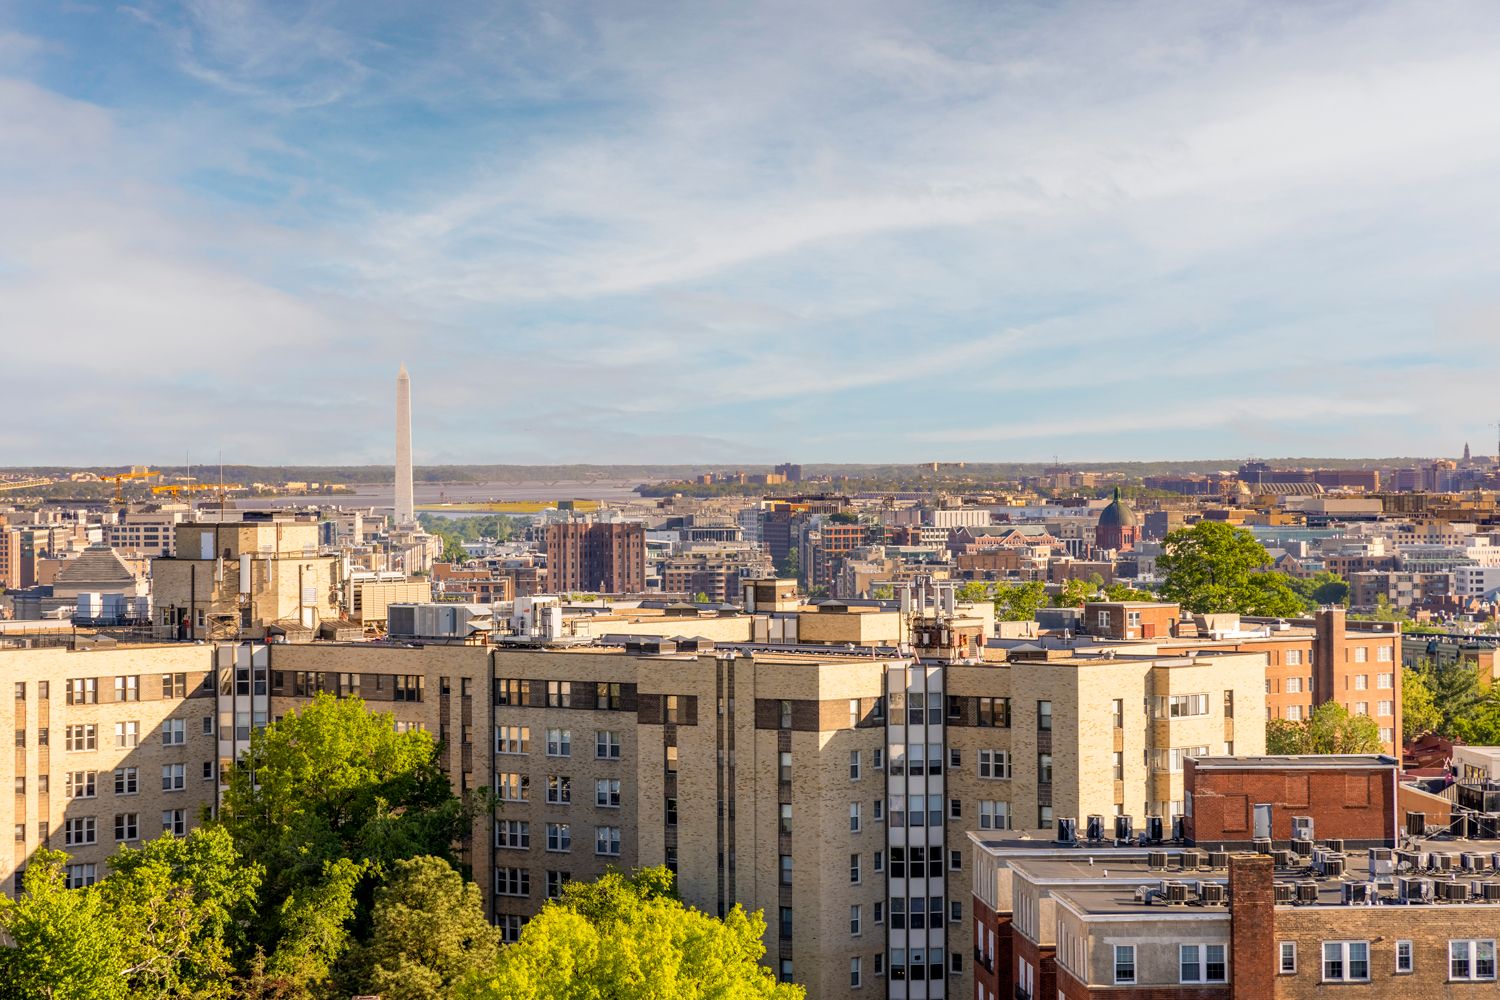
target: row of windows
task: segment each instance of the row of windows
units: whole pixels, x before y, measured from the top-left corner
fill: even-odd
[[[1494,940],[1461,939],[1448,941],[1448,980],[1453,981],[1491,981],[1496,979],[1496,953]],[[1321,979],[1326,982],[1355,982],[1368,981],[1370,977],[1370,944],[1366,941],[1322,941]],[[1398,940],[1395,945],[1394,971],[1399,975],[1414,972],[1414,949],[1411,940]],[[1282,941],[1278,950],[1278,971],[1284,975],[1296,974],[1298,967],[1297,942]]]
[[[624,703],[624,686],[617,682],[532,681],[528,679],[498,678],[494,681],[494,702],[495,706],[533,707],[533,686],[543,693],[543,706],[551,708],[579,707],[600,710],[621,710]],[[668,722],[677,722],[678,700],[676,696],[667,696]]]
[[[97,818],[93,816],[67,817],[64,826],[64,846],[74,847],[97,844]],[[114,836],[116,841],[129,841],[139,839],[139,813],[123,813],[114,815]],[[185,809],[174,809],[161,812],[162,831],[179,836],[185,835],[187,827],[187,814]],[[24,840],[24,825],[17,824],[16,840]],[[45,824],[41,828],[43,841],[47,837]]]
[[[495,787],[498,797],[503,801],[524,802],[530,801],[530,777],[518,772],[500,772],[496,774]],[[550,804],[567,805],[572,803],[572,777],[565,775],[547,775],[545,779],[545,801]],[[595,805],[602,808],[619,808],[622,804],[621,779],[595,779]]]
[[[86,752],[98,749],[98,727],[96,723],[69,725],[65,727],[65,749],[69,752]],[[116,748],[133,748],[139,746],[141,726],[138,720],[114,722],[114,738]],[[164,720],[160,728],[162,746],[185,745],[187,733],[187,719],[176,718]],[[212,735],[214,731],[214,721],[212,716],[203,716],[200,722],[200,730],[205,735]],[[49,745],[48,730],[39,730],[39,745]],[[24,730],[17,733],[17,746],[24,746]]]
[[[524,755],[531,753],[531,726],[495,726],[495,754]],[[598,730],[595,734],[595,759],[606,760],[619,760],[622,755],[622,731]],[[545,731],[545,754],[550,757],[572,757],[573,734],[570,729],[550,728]],[[669,758],[675,763],[675,747],[670,747]]]
[[[99,678],[72,678],[63,682],[66,705],[98,704]],[[114,702],[140,701],[140,675],[122,675],[114,677]],[[187,673],[167,673],[160,675],[162,698],[180,698],[187,696]],[[44,701],[50,699],[50,683],[46,681],[37,681],[37,696]],[[27,682],[15,682],[15,697],[19,700],[27,699]]]
[[[65,790],[67,799],[88,799],[98,797],[98,771],[70,771],[65,774]],[[128,767],[114,770],[113,788],[116,795],[131,795],[139,793],[139,767]],[[162,765],[162,788],[169,792],[184,789],[187,769],[184,763]],[[202,765],[202,779],[211,780],[217,777],[217,767],[214,761],[204,761]],[[38,793],[48,793],[50,789],[50,775],[42,774],[36,780]],[[15,781],[15,790],[19,795],[27,792],[27,780],[25,776],[16,776]]]
[[[1224,944],[1179,944],[1178,971],[1180,984],[1214,984],[1227,982],[1227,950]],[[1132,945],[1115,945],[1114,950],[1114,983],[1123,985],[1136,984],[1136,947]]]
[[[519,820],[499,820],[496,827],[496,847],[504,849],[529,850],[531,846],[531,825],[529,821]],[[596,826],[595,831],[595,854],[601,856],[619,856],[621,852],[621,828],[616,826]],[[546,850],[555,853],[566,853],[572,850],[571,823],[546,823],[545,827],[546,835]]]

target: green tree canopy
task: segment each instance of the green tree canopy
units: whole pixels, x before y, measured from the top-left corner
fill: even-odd
[[[467,561],[469,556],[461,541],[451,537],[444,537],[444,543],[443,560],[450,563],[461,564]]]
[[[1477,709],[1482,696],[1477,671],[1474,665],[1456,659],[1441,663],[1429,657],[1422,657],[1417,661],[1416,670],[1431,691],[1433,703],[1442,717],[1436,730],[1451,738],[1463,738],[1468,721]]]
[[[569,885],[561,901],[550,903],[524,929],[518,942],[501,950],[496,972],[469,981],[456,996],[477,1000],[705,1000],[801,1000],[805,993],[799,986],[778,983],[762,964],[764,921],[758,912],[749,915],[738,904],[721,920],[685,906],[661,888],[670,885],[670,874],[659,868],[654,875],[629,879],[617,873],[607,874],[590,887]]]
[[[1117,582],[1107,586],[1104,590],[1104,597],[1110,601],[1156,601],[1156,595],[1149,591],[1136,588],[1121,582]]]
[[[1011,585],[997,584],[994,594],[995,613],[997,620],[1010,621],[1028,621],[1034,619],[1038,609],[1046,606],[1048,596],[1044,584],[1039,581],[1030,581]]]
[[[9,940],[9,947],[0,947],[0,999],[19,1000],[123,1000],[127,995],[125,946],[100,888],[66,889],[64,853],[41,848],[32,857],[23,878],[22,891],[14,900],[0,893],[0,930]]]
[[[1410,739],[1438,730],[1442,726],[1443,716],[1436,704],[1433,692],[1424,675],[1410,667],[1403,667],[1401,695],[1402,705],[1402,729],[1404,737]]]
[[[1069,579],[1063,583],[1059,593],[1053,598],[1053,606],[1058,607],[1069,607],[1080,608],[1088,601],[1096,597],[1098,588],[1088,581],[1080,579]]]
[[[1307,610],[1311,611],[1326,605],[1347,605],[1350,589],[1349,584],[1341,576],[1326,570],[1322,570],[1310,577],[1303,579],[1288,577],[1287,582],[1294,592],[1302,599]]]
[[[970,581],[962,584],[955,589],[955,599],[959,602],[976,603],[993,599],[993,593],[994,585],[981,581]]]
[[[227,831],[215,825],[194,829],[184,839],[165,834],[135,850],[124,846],[109,861],[111,872],[98,886],[120,938],[133,1000],[163,1000],[186,997],[210,1000],[229,996],[232,952],[242,944],[244,922],[251,920],[262,873],[258,864],[243,864]]]
[[[470,831],[472,813],[454,793],[438,761],[436,741],[425,731],[396,732],[391,713],[371,713],[360,698],[339,699],[323,692],[301,711],[289,714],[252,735],[249,752],[231,769],[220,817],[245,859],[263,866],[266,874],[261,895],[261,914],[288,914],[283,904],[294,903],[326,884],[331,872],[342,881],[348,870],[328,866],[339,860],[358,860],[363,881],[358,895],[367,914],[374,874],[396,860],[432,854],[453,862],[455,845]],[[269,953],[274,941],[261,938]]]
[[[1264,571],[1272,560],[1250,531],[1217,521],[1202,521],[1170,533],[1165,540],[1165,550],[1156,563],[1165,578],[1161,591],[1162,598],[1180,603],[1183,608],[1194,613],[1235,613],[1260,616],[1291,616],[1301,614],[1305,607],[1282,573]]]
[[[375,895],[372,937],[351,962],[359,992],[379,995],[385,1000],[446,1000],[457,981],[494,969],[498,957],[499,931],[486,919],[479,886],[468,882],[445,861],[435,856],[396,861]]]
[[[1378,725],[1370,717],[1353,715],[1337,702],[1326,702],[1316,707],[1308,719],[1298,722],[1277,719],[1268,721],[1266,734],[1267,752],[1271,754],[1362,754],[1383,752]]]

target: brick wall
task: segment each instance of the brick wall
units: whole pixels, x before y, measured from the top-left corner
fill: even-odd
[[[1292,816],[1312,815],[1316,840],[1343,839],[1351,846],[1379,846],[1394,843],[1396,814],[1395,767],[1360,769],[1290,767],[1283,769],[1254,769],[1200,768],[1190,759],[1185,769],[1185,786],[1193,795],[1193,815],[1184,819],[1186,835],[1199,845],[1214,846],[1219,844],[1248,846],[1253,838],[1253,805],[1272,804],[1272,838],[1278,842],[1292,839]]]
[[[1231,995],[1234,1000],[1264,1000],[1273,996],[1275,989],[1274,953],[1276,929],[1274,901],[1274,871],[1272,857],[1243,854],[1230,858],[1229,888],[1231,925]]]

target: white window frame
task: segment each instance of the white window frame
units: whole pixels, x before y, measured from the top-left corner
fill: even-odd
[[[1117,985],[1134,985],[1137,981],[1136,950],[1134,945],[1115,945],[1113,951],[1113,983]],[[1129,952],[1129,958],[1130,974],[1128,979],[1120,977],[1121,961],[1122,952]]]
[[[1295,941],[1280,941],[1278,947],[1278,975],[1294,975],[1297,971],[1297,946]]]
[[[978,768],[977,773],[979,778],[993,780],[1009,780],[1011,776],[1011,764],[1009,752],[1005,750],[980,750],[977,755],[978,761]]]
[[[1395,974],[1400,975],[1411,974],[1414,970],[1414,953],[1413,942],[1409,940],[1397,940],[1395,952],[1396,957],[1395,966]]]
[[[1199,942],[1179,944],[1179,956],[1178,961],[1179,983],[1186,985],[1214,985],[1227,983],[1229,979],[1228,958],[1228,945],[1224,943],[1214,943]],[[1213,980],[1207,979],[1208,953],[1210,946],[1221,949],[1224,974],[1222,979]],[[1185,960],[1184,952],[1190,948],[1195,949],[1197,954],[1197,979],[1182,978],[1182,971]]]
[[[1369,942],[1364,940],[1336,940],[1334,941],[1323,941],[1320,950],[1320,982],[1369,982]],[[1351,975],[1351,962],[1350,951],[1353,946],[1363,946],[1365,974],[1362,978]],[[1331,978],[1328,974],[1328,950],[1330,946],[1338,948],[1338,959],[1341,971],[1339,976]]]
[[[1492,982],[1496,980],[1496,962],[1495,941],[1491,939],[1453,939],[1448,942],[1448,964],[1447,981],[1452,982]],[[1455,960],[1455,950],[1462,947],[1464,951],[1463,961],[1468,971],[1465,975],[1457,975],[1454,970]],[[1481,949],[1487,949],[1489,969],[1488,974],[1480,974],[1478,970]]]

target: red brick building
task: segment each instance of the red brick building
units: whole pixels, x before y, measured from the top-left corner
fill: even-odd
[[[1186,808],[1183,819],[1185,840],[1193,845],[1248,849],[1257,837],[1267,836],[1277,844],[1294,839],[1293,817],[1310,818],[1313,838],[1342,840],[1346,847],[1387,847],[1396,841],[1398,765],[1396,758],[1379,755],[1333,755],[1290,757],[1219,757],[1189,758],[1185,764]]]
[[[644,526],[637,522],[615,523],[575,522],[549,524],[546,536],[548,585],[555,592],[589,592],[615,594],[643,593],[646,588]]]

